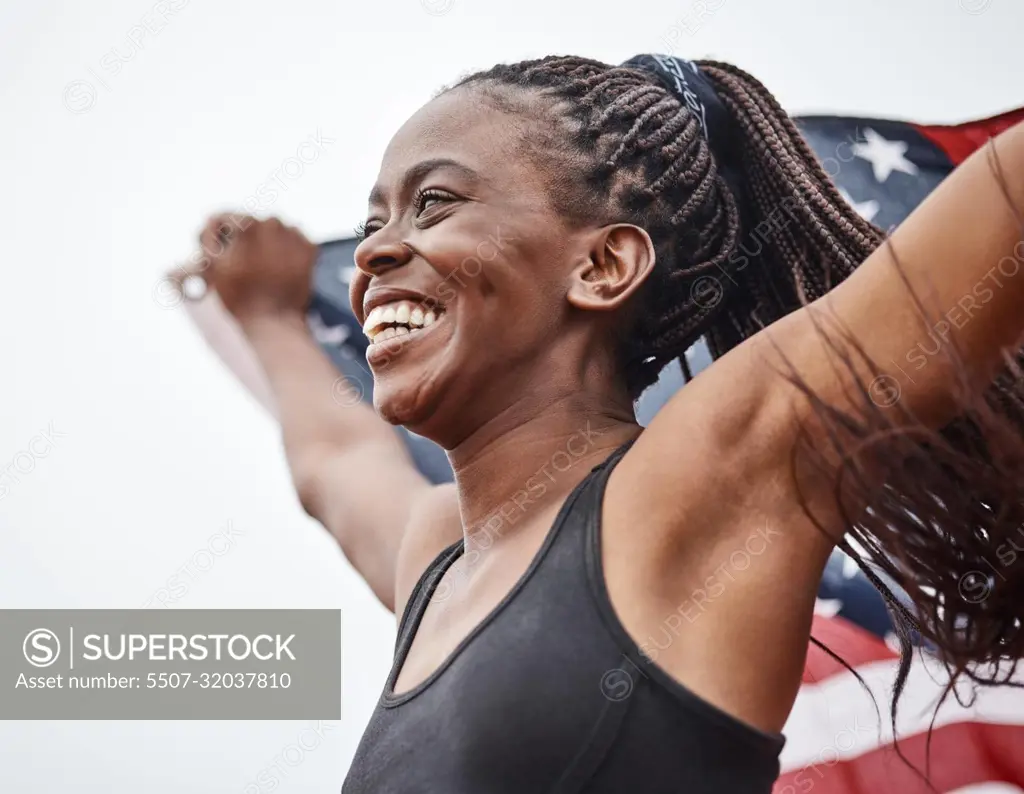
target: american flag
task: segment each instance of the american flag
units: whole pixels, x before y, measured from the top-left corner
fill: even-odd
[[[938,713],[931,739],[930,765],[926,756],[928,729],[941,690],[942,673],[924,651],[914,663],[898,716],[897,735],[902,753],[920,770],[927,770],[933,788],[895,754],[889,715],[890,694],[897,668],[890,619],[880,595],[852,561],[837,549],[829,561],[820,586],[812,634],[855,669],[871,690],[873,700],[853,674],[814,645],[809,646],[802,687],[784,732],[787,738],[781,757],[782,773],[773,794],[923,794],[934,791],[962,794],[1024,794],[1024,688],[983,689],[969,709],[949,698]],[[960,162],[998,133],[1024,118],[1024,108],[990,118],[953,126],[922,125],[899,121],[831,116],[798,117],[796,123],[847,201],[864,217],[887,231],[902,221]],[[372,377],[364,361],[366,340],[348,307],[348,285],[353,269],[353,238],[323,243],[315,274],[314,299],[308,316],[312,333],[340,371],[356,384],[364,400],[372,398]],[[225,362],[259,398],[267,393],[250,350],[226,317],[189,303],[193,319]],[[452,479],[445,453],[429,441],[398,428],[421,471],[435,483]],[[670,365],[637,404],[638,419],[644,426],[685,381],[679,365]],[[686,355],[694,375],[711,362],[706,347],[698,343]]]
[[[835,552],[821,584],[812,634],[856,670],[871,690],[874,703],[855,676],[814,645],[809,648],[801,690],[784,731],[788,740],[781,756],[782,773],[773,794],[875,794],[923,794],[932,791],[966,794],[1004,794],[1024,792],[1024,690],[1013,688],[981,689],[969,709],[959,705],[954,697],[947,700],[935,716],[929,752],[928,731],[941,691],[942,671],[924,651],[914,662],[897,717],[896,734],[901,753],[918,769],[926,772],[932,788],[894,752],[889,706],[898,657],[892,646],[889,621],[877,592],[842,552]],[[994,117],[955,126],[925,126],[896,121],[816,116],[799,119],[797,124],[848,202],[866,219],[888,231],[901,222],[953,169],[990,138],[1024,118],[1024,108]]]

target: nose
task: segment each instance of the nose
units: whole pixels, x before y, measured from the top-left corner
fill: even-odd
[[[353,313],[361,322],[365,320],[362,313],[363,296],[369,287],[371,278],[405,265],[412,259],[413,252],[408,246],[401,242],[393,231],[389,234],[386,229],[381,229],[362,241],[352,253],[356,268],[349,284],[349,298]]]
[[[408,263],[412,256],[412,251],[393,234],[388,234],[384,228],[373,234],[358,245],[354,253],[354,259],[357,268],[368,276],[375,276]]]

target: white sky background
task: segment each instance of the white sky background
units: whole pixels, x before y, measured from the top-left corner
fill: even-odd
[[[708,0],[715,13],[698,22],[695,2],[660,0],[378,0],[372,4],[318,0],[190,0],[137,47],[127,36],[152,10],[153,0],[0,1],[2,279],[0,290],[0,470],[48,426],[60,434],[53,449],[0,498],[0,608],[139,608],[228,522],[243,536],[173,605],[180,608],[341,607],[344,615],[344,719],[277,785],[281,793],[337,791],[390,665],[394,626],[319,527],[302,513],[293,497],[274,425],[213,358],[181,312],[159,308],[152,291],[161,272],[190,253],[195,234],[208,212],[241,205],[305,141],[320,134],[335,141],[281,193],[273,209],[318,240],[347,235],[362,215],[384,146],[397,127],[439,87],[471,69],[551,53],[576,53],[614,62],[651,50],[733,61],[762,79],[791,112],[834,112],[948,123],[993,114],[1024,103],[1021,0]],[[0,780],[6,793],[242,792],[308,724],[300,722],[37,722],[0,722]],[[115,76],[100,63],[113,47],[127,60]]]

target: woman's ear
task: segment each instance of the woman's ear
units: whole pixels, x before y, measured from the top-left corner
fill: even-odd
[[[583,240],[586,250],[578,266],[573,270],[567,298],[574,307],[585,310],[610,311],[620,308],[646,280],[655,263],[654,247],[648,233],[640,227],[630,224],[614,224],[594,230]]]

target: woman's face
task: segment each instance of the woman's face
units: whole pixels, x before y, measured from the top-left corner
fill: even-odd
[[[451,448],[487,420],[571,370],[583,335],[592,334],[566,299],[574,279],[584,278],[593,241],[584,230],[570,228],[550,205],[544,177],[530,153],[529,123],[496,108],[472,88],[463,87],[443,94],[423,107],[398,131],[387,148],[369,203],[367,238],[354,252],[359,273],[350,286],[353,310],[373,340],[366,356],[375,380],[374,404],[380,415]]]

